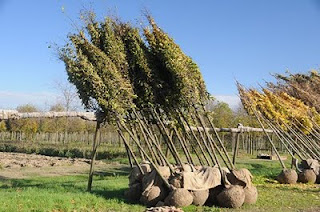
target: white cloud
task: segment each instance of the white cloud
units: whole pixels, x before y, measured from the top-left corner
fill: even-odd
[[[44,110],[50,105],[54,104],[56,102],[57,98],[57,94],[49,92],[20,92],[4,91],[0,91],[0,109],[15,109],[17,106],[25,104],[32,104]]]
[[[236,95],[214,95],[214,96],[218,101],[227,103],[228,104],[230,108],[234,110],[238,108],[241,104],[240,98]]]

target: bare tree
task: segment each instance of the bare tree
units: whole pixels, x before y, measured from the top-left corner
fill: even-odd
[[[81,106],[81,101],[78,96],[75,86],[68,82],[64,80],[58,79],[60,80],[54,80],[53,84],[53,88],[57,91],[58,94],[57,99],[57,104],[59,104],[63,106],[66,112],[67,111],[75,111],[83,109],[82,104]]]

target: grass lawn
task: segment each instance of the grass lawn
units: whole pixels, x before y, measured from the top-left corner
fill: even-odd
[[[128,185],[128,168],[124,166],[123,169],[109,170],[98,173],[101,175],[94,177],[93,192],[91,193],[86,192],[87,175],[51,177],[33,177],[26,179],[0,179],[0,210],[3,211],[144,211],[146,207],[136,204],[130,204],[125,201],[123,194]],[[292,185],[280,185],[273,178],[281,171],[279,162],[275,161],[264,161],[252,159],[245,157],[238,161],[238,167],[245,167],[249,169],[254,176],[254,182],[258,189],[259,195],[258,202],[254,205],[246,205],[235,211],[320,211],[320,186],[300,184]],[[186,211],[230,211],[227,209],[189,206],[183,209]]]

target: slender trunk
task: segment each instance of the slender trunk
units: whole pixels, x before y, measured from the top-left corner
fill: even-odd
[[[286,167],[282,160],[281,161],[281,157],[278,152],[269,135],[266,131],[256,111],[251,107],[251,108],[255,115],[260,125],[263,130],[263,131],[267,137],[276,154],[281,165],[284,170],[286,169]]]
[[[203,108],[206,115],[207,120],[209,121],[210,125],[213,130],[216,137],[225,155],[228,161],[232,168],[233,170],[234,166],[234,163],[232,163],[227,151],[224,145],[223,144],[222,140],[221,140],[219,135],[213,123],[210,118],[207,114],[204,106]]]
[[[138,147],[139,148],[140,148],[142,152],[143,150],[144,155],[146,156],[148,160],[151,164],[152,166],[156,171],[163,181],[166,187],[170,190],[172,190],[172,188],[170,184],[168,182],[161,174],[159,170],[156,165],[152,160],[146,153],[139,143],[132,134],[129,130],[125,125],[118,121],[117,122],[118,127],[122,126],[129,134],[132,138]]]
[[[127,148],[128,146],[128,151],[133,158],[135,162],[135,163],[139,169],[140,173],[143,174],[144,174],[144,172],[138,161],[127,140],[123,134],[119,127],[118,126],[118,130],[117,130],[124,143]]]
[[[198,138],[195,134],[193,130],[192,130],[190,125],[188,121],[182,112],[181,111],[179,112],[180,116],[180,120],[181,118],[184,120],[181,120],[183,128],[184,126],[185,127],[183,123],[183,121],[186,123],[189,129],[190,130],[193,137],[199,147],[201,152],[203,155],[203,156],[207,163],[207,165],[211,166],[211,164],[206,154],[205,153],[205,152]],[[185,133],[187,133],[187,131],[184,127],[185,130]]]

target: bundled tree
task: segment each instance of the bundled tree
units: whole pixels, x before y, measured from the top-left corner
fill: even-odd
[[[250,114],[255,116],[259,122],[262,128],[264,128],[263,123],[272,129],[277,137],[287,149],[293,158],[295,158],[295,152],[305,164],[306,159],[319,159],[319,143],[311,137],[313,136],[318,140],[318,135],[313,133],[317,133],[314,129],[314,117],[317,121],[319,115],[314,108],[310,108],[301,101],[290,96],[287,93],[281,92],[274,93],[267,89],[263,89],[263,94],[254,89],[245,90],[239,83],[238,88],[242,103],[244,107]],[[278,153],[270,137],[266,134],[275,151],[284,170],[279,176],[279,181],[283,183],[294,183],[298,178],[297,174],[291,170],[287,170]]]
[[[194,105],[206,102],[209,98],[207,90],[200,71],[197,65],[193,62],[191,58],[184,54],[178,45],[174,42],[172,38],[159,27],[151,16],[147,16],[151,29],[147,28],[144,29],[144,34],[148,42],[151,52],[155,59],[157,65],[156,70],[159,82],[157,83],[161,90],[156,95],[160,100],[156,102],[162,105],[164,110],[168,110],[171,112],[178,108],[183,108],[187,109]]]
[[[146,16],[153,30],[143,29],[145,40],[141,37],[140,30],[129,23],[122,22],[114,18],[108,17],[102,22],[96,22],[94,13],[89,13],[85,20],[85,29],[69,36],[70,42],[59,50],[61,60],[65,63],[69,81],[75,85],[83,104],[87,109],[95,111],[99,114],[97,129],[102,122],[114,123],[118,126],[120,135],[125,129],[140,148],[141,137],[145,143],[149,147],[149,151],[157,163],[163,163],[164,158],[159,155],[161,150],[156,142],[156,138],[151,129],[147,129],[145,121],[151,117],[160,121],[158,126],[160,131],[167,137],[171,152],[176,156],[178,162],[178,155],[173,144],[164,120],[154,109],[156,108],[166,112],[167,118],[182,108],[186,111],[192,106],[205,101],[208,95],[199,69],[189,56],[185,55],[174,41],[156,25],[152,17]],[[133,108],[137,108],[145,112],[139,115]],[[142,148],[141,157],[147,156]],[[152,147],[158,149],[158,153],[153,152]],[[128,150],[129,155],[134,156],[132,150]],[[130,124],[132,118],[137,120]],[[93,144],[95,150],[98,144]],[[91,182],[88,187],[90,191]]]
[[[315,70],[313,70],[306,74],[297,73],[299,74],[292,74],[290,73],[286,75],[276,74],[274,75],[277,80],[276,84],[272,83],[268,83],[269,88],[274,91],[282,91],[297,99],[299,99],[303,102],[310,107],[314,107],[319,113],[320,109],[320,74]]]

